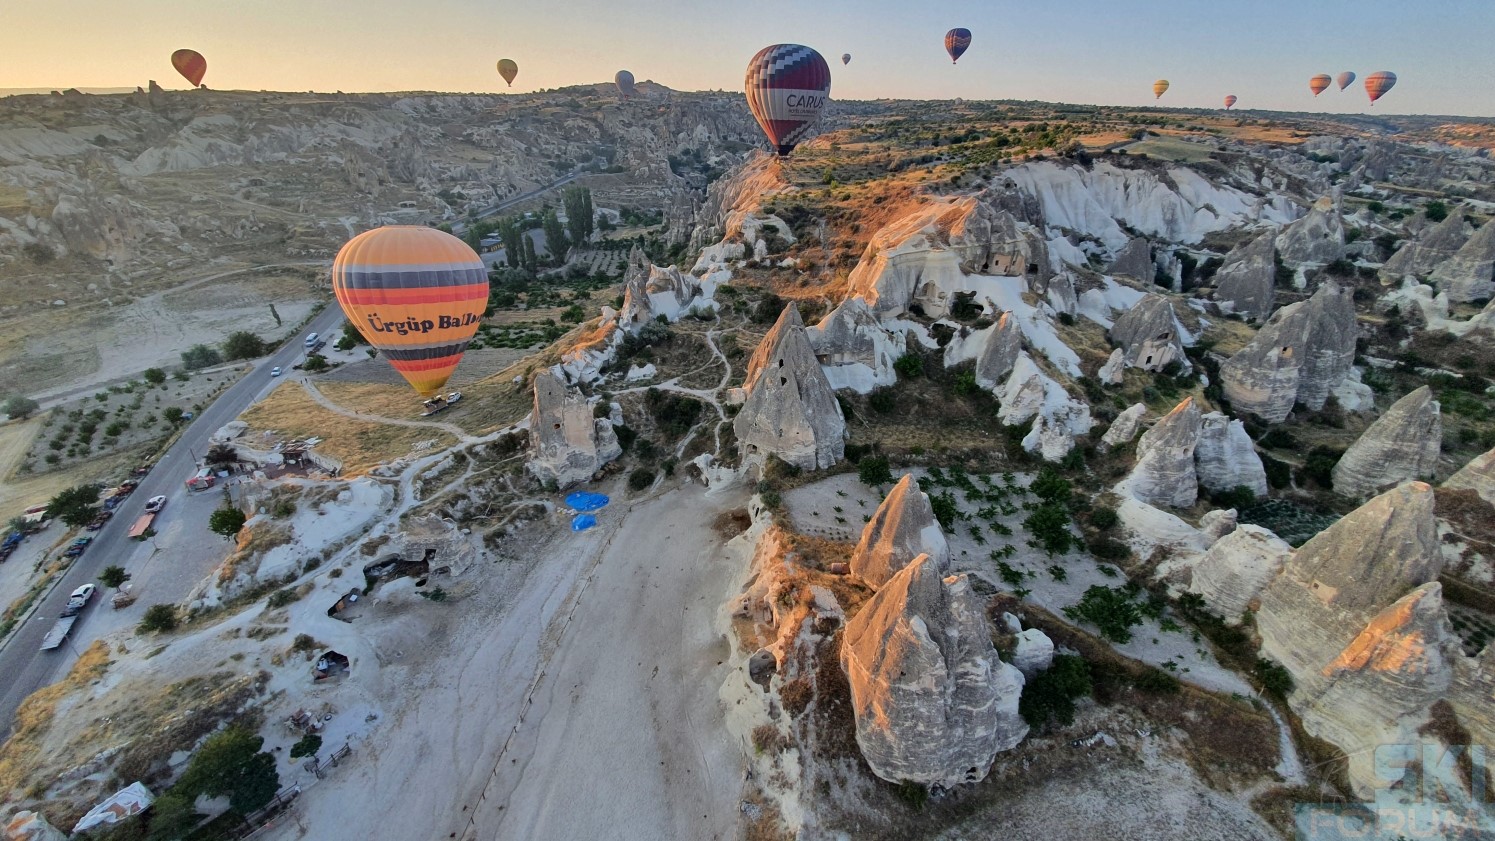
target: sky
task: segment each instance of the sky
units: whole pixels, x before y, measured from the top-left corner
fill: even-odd
[[[1169,78],[1172,86],[1159,105],[1215,108],[1227,93],[1239,96],[1238,109],[1495,116],[1494,2],[1490,0],[1034,0],[750,0],[311,0],[0,0],[0,88],[133,87],[153,78],[167,88],[187,86],[168,63],[172,50],[187,46],[205,54],[209,67],[205,85],[220,89],[313,91],[504,91],[494,63],[505,56],[520,64],[515,92],[610,80],[618,68],[680,90],[740,89],[747,61],[762,46],[789,41],[817,48],[833,66],[832,99],[1024,99],[1114,105],[1149,105],[1154,78]],[[1363,78],[1377,69],[1397,72],[1398,85],[1371,110],[1359,81],[1344,93],[1334,87],[1315,99],[1306,87],[1310,75],[1348,70]],[[943,32],[958,25],[973,30],[973,46],[955,67],[943,52]]]

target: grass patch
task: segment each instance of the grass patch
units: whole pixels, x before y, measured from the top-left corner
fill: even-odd
[[[343,465],[342,476],[347,477],[362,475],[374,467],[409,453],[417,442],[434,441],[441,447],[449,447],[457,443],[454,437],[439,429],[423,426],[416,427],[386,424],[349,418],[322,407],[300,388],[288,386],[278,389],[263,401],[252,407],[240,417],[255,432],[270,430],[283,439],[297,439],[315,436],[323,439],[317,450],[340,460]],[[345,400],[323,392],[338,405],[364,406],[355,399]],[[351,389],[366,389],[375,387],[361,384],[339,384]],[[416,414],[408,408],[395,417],[404,418]],[[415,402],[407,398],[407,407]],[[364,411],[378,411],[374,406]]]

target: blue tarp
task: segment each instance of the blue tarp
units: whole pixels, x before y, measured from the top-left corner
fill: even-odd
[[[595,511],[607,505],[610,500],[608,496],[591,492],[577,491],[566,496],[565,502],[571,509],[581,512]]]
[[[588,529],[596,525],[597,521],[596,517],[590,514],[578,514],[573,519],[571,523],[571,527],[573,531],[578,532]]]

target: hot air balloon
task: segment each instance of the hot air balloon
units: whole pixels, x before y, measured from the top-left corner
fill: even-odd
[[[499,74],[511,88],[513,80],[517,77],[518,67],[514,61],[509,59],[503,59],[497,62],[497,69]]]
[[[171,55],[171,62],[175,69],[195,87],[199,87],[208,67],[205,58],[195,50],[187,49],[178,49]]]
[[[848,65],[851,60],[851,54],[845,53],[842,57],[843,65]]]
[[[1336,81],[1338,88],[1342,91],[1355,81],[1357,77],[1353,71],[1346,71],[1341,73],[1337,76]]]
[[[615,76],[615,84],[622,95],[625,99],[636,95],[635,79],[632,73],[626,70],[619,70]]]
[[[1378,71],[1367,76],[1364,81],[1364,85],[1372,105],[1395,85],[1397,78],[1393,72],[1387,71]]]
[[[1318,74],[1311,77],[1309,81],[1309,87],[1315,97],[1328,88],[1332,81],[1331,77],[1326,74]]]
[[[1231,109],[1238,100],[1237,96],[1233,95],[1227,95],[1224,99],[1224,105],[1227,110]]]
[[[488,302],[489,283],[487,271],[479,256],[462,239],[426,226],[387,226],[365,232],[348,241],[337,254],[332,269],[333,292],[348,320],[424,398],[437,394],[451,376],[478,327]]]
[[[745,92],[750,109],[770,141],[775,145],[780,157],[787,157],[792,150],[817,124],[821,113],[829,98],[831,79],[829,68],[822,56],[812,48],[793,44],[778,44],[761,49],[750,61],[746,71]]]
[[[1160,79],[1155,81],[1152,88],[1155,95],[1155,99],[1159,98],[1169,89],[1170,85],[1169,81],[1165,79]]]
[[[955,28],[948,31],[944,40],[945,47],[952,59],[952,64],[956,63],[961,56],[966,52],[970,45],[972,37],[971,30],[964,28]]]

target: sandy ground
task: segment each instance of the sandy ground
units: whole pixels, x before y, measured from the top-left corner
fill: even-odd
[[[715,512],[744,502],[737,497],[705,496],[698,486],[686,486],[637,503],[616,502],[602,512],[597,529],[572,534],[559,522],[529,527],[555,531],[531,553],[478,566],[465,574],[479,591],[457,603],[449,632],[407,638],[402,657],[381,667],[373,682],[359,678],[385,717],[355,749],[354,760],[306,791],[293,814],[270,838],[356,839],[373,838],[605,838],[697,839],[734,837],[743,777],[740,751],[727,737],[715,693],[724,676],[727,641],[712,629],[713,617],[733,578],[720,550],[721,540],[709,526]]]

